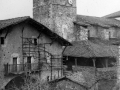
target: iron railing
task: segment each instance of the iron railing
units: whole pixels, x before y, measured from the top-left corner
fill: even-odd
[[[39,69],[40,65],[38,63],[34,63],[32,64],[5,64],[4,66],[4,70],[6,74],[13,73],[21,73],[26,71],[39,70],[40,68]]]
[[[53,62],[52,67],[51,69],[51,65],[47,65],[39,63],[35,63],[27,64],[29,63],[25,64],[4,64],[4,70],[5,74],[9,74],[12,73],[17,74],[24,73],[30,71],[28,72],[32,71],[30,72],[34,71],[47,70],[52,70],[50,69],[55,70],[61,70],[61,66],[59,65],[56,66]]]

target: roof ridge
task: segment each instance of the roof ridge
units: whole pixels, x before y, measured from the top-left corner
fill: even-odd
[[[91,25],[95,25],[107,28],[115,26],[116,27],[120,27],[120,21],[115,19],[108,18],[102,17],[91,16],[77,15],[76,20],[77,18],[76,23],[80,24],[79,23],[79,21],[82,22],[80,21],[84,22],[83,25],[85,23],[86,25],[86,23]]]
[[[16,19],[23,18],[30,18],[30,16],[24,16],[22,17],[18,17],[5,19],[4,20],[0,20],[0,21],[4,21]]]
[[[120,18],[120,10],[115,12],[114,12],[107,15],[101,17],[108,18],[115,18],[119,16]]]
[[[34,23],[36,25],[41,27],[41,26],[45,28],[46,30],[47,31],[41,30],[41,31],[47,35],[52,39],[53,35],[55,38],[55,36],[59,39],[59,43],[66,46],[67,45],[71,45],[71,43],[70,42],[66,40],[62,37],[48,28],[39,22],[34,19],[29,17],[30,16],[23,16],[25,17],[20,17],[14,18],[3,20],[0,21],[0,30],[4,30],[3,29],[8,27],[12,25],[15,25],[20,23],[25,22],[29,20],[30,22],[27,23],[31,24],[29,23]],[[56,41],[57,41],[57,40],[56,39]]]
[[[83,15],[78,15],[77,13],[77,16],[81,16],[88,17],[93,17],[100,18],[102,17],[95,16]]]

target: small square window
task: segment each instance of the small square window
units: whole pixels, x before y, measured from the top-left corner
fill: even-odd
[[[33,37],[32,40],[32,44],[37,45],[38,44],[37,41],[38,39]]]
[[[5,42],[5,38],[4,37],[0,37],[1,41],[2,46]]]

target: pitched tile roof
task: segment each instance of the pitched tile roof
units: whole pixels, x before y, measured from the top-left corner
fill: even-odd
[[[76,21],[73,23],[84,26],[88,26],[91,25],[82,21]]]
[[[24,21],[30,18],[29,16],[24,16],[26,17],[20,17],[8,19],[4,20],[0,20],[0,29],[2,29],[11,25],[14,25]]]
[[[120,27],[120,21],[119,21],[115,19],[110,19],[106,18],[98,17],[89,16],[77,15],[76,20],[75,22],[79,24],[79,22],[84,22],[85,24],[96,25],[103,27],[108,28],[112,26]]]
[[[58,79],[53,80],[48,83],[52,84],[56,83],[55,84],[58,82],[66,80],[67,81],[72,82],[83,87],[85,90],[89,88],[86,84],[80,82],[81,80],[79,82],[73,79],[71,79],[65,76],[66,77],[62,77]]]
[[[102,17],[109,18],[115,18],[120,17],[120,11],[118,11],[104,16]]]
[[[118,38],[111,38],[108,40],[104,40],[99,38],[91,37],[90,36],[89,40],[94,43],[102,45],[116,45],[120,44],[120,39]]]
[[[88,40],[87,41],[83,40],[84,41],[76,41],[72,42],[72,45],[74,46],[68,46],[63,53],[64,56],[68,56],[79,57],[84,57],[88,58],[93,57],[116,57],[118,53],[117,48],[116,46],[110,46],[103,44],[104,45],[100,44],[102,45],[94,43]]]
[[[54,83],[58,82],[62,80],[68,80],[73,82],[77,84],[82,86],[87,89],[92,87],[92,86],[95,82],[94,74],[84,71],[82,72],[79,71],[77,72],[72,73],[72,75],[66,76],[58,79],[52,80],[54,81],[50,81],[50,83]],[[89,75],[89,76],[88,77],[88,75]]]
[[[9,19],[4,20],[0,20],[0,30],[1,30],[7,27],[18,24],[23,22],[28,21],[27,23],[29,23],[29,24],[39,28],[44,27],[44,30],[41,30],[40,28],[40,32],[42,32],[46,35],[49,36],[53,41],[53,39],[63,45],[68,46],[66,45],[71,45],[71,43],[66,40],[51,30],[46,27],[40,23],[33,19],[28,16],[24,16],[26,17],[20,17]]]

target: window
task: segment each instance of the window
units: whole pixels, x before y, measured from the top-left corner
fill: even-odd
[[[50,63],[51,61],[51,55],[47,53],[46,52],[46,57],[47,63]]]
[[[33,37],[32,39],[32,43],[35,45],[37,45],[37,38]]]
[[[115,38],[115,30],[111,29],[107,30],[109,29],[105,29],[104,32],[105,39],[110,40],[108,39]]]
[[[1,41],[2,46],[5,42],[5,38],[4,37],[0,37]]]
[[[37,38],[34,38],[34,45],[37,45]]]
[[[115,30],[109,30],[109,38],[115,38]]]
[[[13,64],[17,64],[17,57],[13,57]]]
[[[17,71],[17,57],[13,57],[13,71]]]
[[[104,38],[105,40],[109,40],[110,36],[108,35],[110,34],[109,31],[110,30],[104,29]]]

